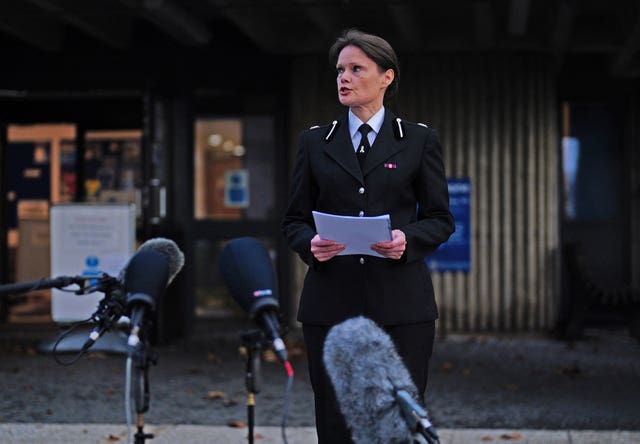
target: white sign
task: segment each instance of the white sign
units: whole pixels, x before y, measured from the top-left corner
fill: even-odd
[[[135,247],[135,205],[65,204],[51,207],[51,276],[99,276],[104,273],[116,277],[133,254]],[[97,292],[85,295],[53,289],[51,307],[53,320],[57,322],[72,322],[88,319],[95,311],[104,294]]]

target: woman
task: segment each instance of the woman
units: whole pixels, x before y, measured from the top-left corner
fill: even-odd
[[[329,125],[302,132],[292,178],[290,201],[283,222],[283,231],[291,247],[309,267],[305,280],[298,312],[308,353],[310,376],[315,398],[316,426],[320,444],[351,443],[350,434],[340,413],[332,386],[322,362],[322,350],[326,335],[331,326],[351,317],[363,315],[381,325],[390,336],[422,396],[426,387],[428,366],[433,344],[437,311],[431,279],[423,258],[448,239],[455,227],[448,205],[448,192],[440,145],[434,132],[423,125],[404,122],[383,106],[384,98],[397,90],[399,74],[397,57],[390,45],[382,38],[355,30],[348,30],[330,47],[330,59],[336,65],[338,100],[350,110]],[[365,255],[338,255],[346,246],[318,236],[315,230],[312,210],[348,216],[367,216],[390,214],[393,240],[372,245],[371,249],[384,257]]]

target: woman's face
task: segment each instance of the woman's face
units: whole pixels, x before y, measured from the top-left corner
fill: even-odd
[[[336,66],[337,72],[337,86],[340,103],[351,108],[371,108],[374,112],[382,106],[385,91],[394,78],[394,70],[384,71],[358,47],[350,45],[342,49],[339,55]]]

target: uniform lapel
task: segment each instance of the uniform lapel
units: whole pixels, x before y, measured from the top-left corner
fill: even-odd
[[[384,122],[369,152],[366,157],[363,167],[363,175],[366,175],[377,166],[385,161],[398,152],[404,149],[406,145],[404,140],[397,140],[394,135],[393,126],[395,123],[395,115],[387,109],[385,112]]]
[[[350,174],[362,183],[364,183],[363,174],[357,159],[353,146],[349,132],[348,117],[345,113],[340,120],[340,124],[335,134],[325,147],[325,152]]]

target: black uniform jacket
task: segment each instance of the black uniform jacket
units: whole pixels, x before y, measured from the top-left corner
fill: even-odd
[[[367,316],[383,325],[394,325],[430,321],[438,317],[432,282],[424,258],[449,238],[454,230],[454,221],[449,209],[449,200],[440,144],[434,131],[422,125],[402,121],[401,138],[396,118],[387,108],[383,124],[361,169],[356,156],[348,129],[348,117],[346,113],[340,118],[333,134],[326,140],[332,124],[301,132],[296,162],[293,170],[289,205],[282,224],[283,231],[291,247],[309,267],[304,283],[298,313],[298,321],[314,325],[332,325],[357,315]],[[406,234],[406,251],[401,259],[395,260],[371,256],[341,255],[324,262],[316,261],[310,250],[310,242],[316,232],[311,210],[349,216],[390,214],[392,229],[400,229]]]

